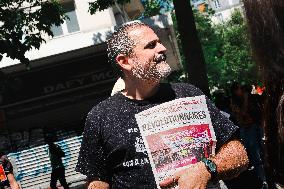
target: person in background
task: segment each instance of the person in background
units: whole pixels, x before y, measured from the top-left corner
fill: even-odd
[[[62,157],[66,156],[65,155],[65,154],[60,147],[56,144],[54,144],[54,139],[52,135],[47,135],[46,140],[49,150],[49,155],[52,169],[50,185],[51,189],[57,189],[56,184],[57,184],[57,180],[59,180],[64,189],[69,189],[69,187],[66,181],[65,176],[65,168],[62,162]]]
[[[242,86],[238,83],[234,82],[231,87],[231,107],[233,119],[240,128],[239,136],[247,150],[251,169],[253,168],[256,175],[261,183],[263,189],[267,189],[268,186],[265,172],[263,160],[262,145],[262,141],[263,133],[261,125],[262,115],[262,108],[261,103],[257,95],[250,94],[252,88],[246,85]]]
[[[232,121],[231,119],[230,102],[229,98],[226,95],[224,90],[221,89],[216,91],[212,94],[214,101],[214,102],[216,106],[220,111],[223,115]]]
[[[16,180],[13,173],[13,167],[7,156],[2,152],[0,152],[0,178],[1,180],[0,185],[0,189],[20,189],[19,185]]]
[[[284,0],[243,0],[250,36],[251,42],[255,59],[262,72],[262,76],[264,81],[264,85],[266,89],[265,93],[264,116],[263,122],[265,139],[265,156],[267,160],[266,163],[268,170],[268,176],[270,188],[284,188],[284,110],[284,34]]]

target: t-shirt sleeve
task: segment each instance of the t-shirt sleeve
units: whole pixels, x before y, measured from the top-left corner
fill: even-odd
[[[208,109],[209,111],[212,123],[215,133],[217,141],[216,148],[217,150],[230,139],[231,139],[235,132],[237,131],[238,127],[229,120],[226,116],[222,114],[218,108],[213,104],[211,100],[206,97]]]
[[[208,105],[208,110],[210,114],[211,121],[214,129],[215,135],[217,140],[216,147],[217,150],[230,139],[231,139],[234,134],[238,129],[238,126],[237,126],[230,121],[227,117],[223,115],[220,111],[208,97],[206,95],[207,107]],[[197,88],[192,85],[188,85],[187,87],[188,93],[190,93],[191,96],[197,96],[204,95],[204,94],[201,90]]]
[[[83,137],[80,150],[77,164],[75,170],[87,176],[88,181],[98,180],[103,181],[109,183],[109,175],[107,170],[106,161],[106,157],[105,153],[103,149],[103,144],[101,134],[101,128],[100,130],[101,125],[99,120],[99,116],[96,115],[94,111],[91,111],[88,115],[87,117],[83,134]]]

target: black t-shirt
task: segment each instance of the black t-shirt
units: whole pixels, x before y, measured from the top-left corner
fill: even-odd
[[[136,100],[130,99],[119,93],[96,105],[89,113],[87,118],[76,170],[87,176],[89,180],[99,180],[104,181],[110,184],[112,188],[120,188],[124,189],[131,188],[141,188],[154,189],[156,186],[150,163],[135,118],[135,114],[147,109],[168,101],[180,98],[204,95],[201,91],[192,85],[178,83],[180,84],[161,84],[156,94],[152,97],[146,100]],[[212,123],[215,133],[217,141],[216,147],[219,148],[228,140],[237,129],[235,125],[225,117],[219,111],[207,97],[207,103]]]

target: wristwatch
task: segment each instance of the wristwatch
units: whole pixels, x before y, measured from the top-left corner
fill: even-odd
[[[211,180],[213,184],[217,184],[218,180],[217,173],[217,167],[215,163],[211,160],[206,158],[203,158],[202,161],[205,165],[208,171],[211,175]]]

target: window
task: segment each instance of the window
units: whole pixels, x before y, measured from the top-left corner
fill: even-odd
[[[217,8],[221,7],[221,5],[219,1],[220,0],[214,0],[213,3],[215,8]]]
[[[66,3],[64,3],[63,6],[65,13],[69,18],[64,21],[64,23],[59,26],[52,25],[51,30],[53,32],[54,36],[55,37],[68,34],[68,33],[72,33],[80,30],[78,23],[77,17],[75,9],[74,2],[72,1]]]
[[[58,36],[63,35],[63,33],[62,26],[57,26],[53,25],[51,26],[51,30],[53,33],[54,37]]]

